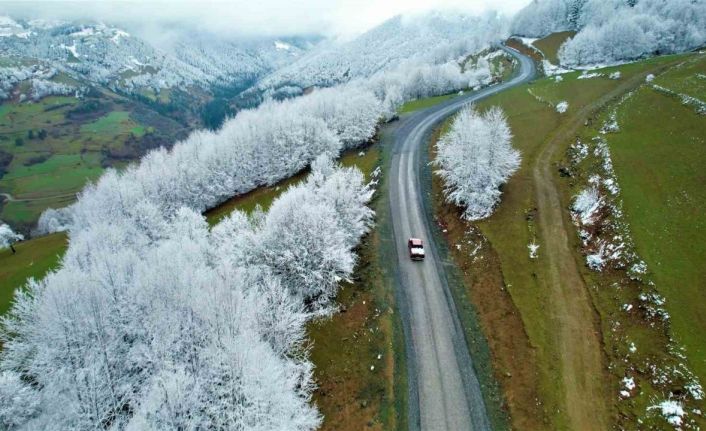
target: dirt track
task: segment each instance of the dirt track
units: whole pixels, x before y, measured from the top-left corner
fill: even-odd
[[[580,274],[568,236],[576,233],[569,220],[566,205],[562,203],[557,183],[559,178],[554,163],[560,150],[573,139],[578,129],[583,126],[586,119],[604,106],[642,83],[648,71],[628,80],[593,103],[584,107],[562,123],[542,149],[533,167],[533,178],[536,194],[540,242],[544,251],[545,273],[549,279],[545,280],[550,303],[547,308],[555,325],[555,338],[560,363],[558,367],[561,371],[562,386],[564,390],[565,411],[571,430],[607,430],[610,423],[608,404],[611,395],[605,380],[605,366],[600,331],[589,293]]]

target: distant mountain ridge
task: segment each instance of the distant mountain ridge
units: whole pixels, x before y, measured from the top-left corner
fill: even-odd
[[[330,86],[356,78],[368,77],[377,72],[395,67],[405,61],[415,61],[436,64],[445,62],[478,51],[490,43],[500,40],[507,31],[507,23],[502,17],[492,14],[481,17],[457,13],[432,12],[414,16],[396,16],[371,29],[350,41],[340,43],[329,41],[306,53],[292,63],[274,71],[258,83],[257,89],[276,93],[282,91],[297,92],[312,86]]]
[[[126,93],[158,93],[163,89],[182,88],[191,86],[206,90],[215,85],[234,85],[252,83],[260,77],[293,61],[315,45],[316,39],[267,37],[250,40],[231,40],[201,35],[180,34],[169,51],[156,48],[145,40],[118,27],[101,23],[85,23],[39,20],[15,20],[9,17],[0,17],[0,52],[5,59],[3,66],[19,67],[34,62],[41,62],[76,79],[86,80]]]

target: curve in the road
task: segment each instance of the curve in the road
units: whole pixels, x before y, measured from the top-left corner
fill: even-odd
[[[433,430],[490,430],[490,424],[481,389],[450,291],[443,267],[439,261],[429,223],[424,214],[422,204],[420,176],[420,151],[424,151],[432,130],[442,121],[462,108],[465,104],[476,101],[533,79],[535,71],[532,60],[511,49],[502,47],[520,62],[519,73],[509,81],[459,97],[419,112],[401,120],[394,133],[394,144],[390,174],[390,207],[397,258],[394,263],[398,280],[398,293],[407,343],[410,395],[410,425],[412,429]],[[412,262],[409,258],[406,245],[408,237],[420,237],[427,241],[427,259],[422,262]]]

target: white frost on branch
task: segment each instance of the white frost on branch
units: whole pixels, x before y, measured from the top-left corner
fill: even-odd
[[[593,225],[597,219],[599,215],[598,213],[602,206],[603,201],[599,194],[598,190],[594,187],[589,187],[581,192],[576,196],[572,205],[572,211],[575,221],[581,225],[588,226]]]
[[[436,173],[441,176],[445,183],[445,193],[447,201],[464,208],[464,218],[468,220],[478,220],[489,216],[500,199],[501,193],[500,188],[520,166],[520,153],[511,146],[512,134],[504,114],[500,108],[492,108],[482,115],[472,106],[466,106],[455,118],[448,133],[441,137],[437,143]]]
[[[8,247],[15,242],[20,241],[24,239],[23,235],[15,233],[10,226],[4,223],[0,219],[0,250]]]
[[[267,213],[257,213],[250,218],[238,211],[210,231],[204,217],[190,209],[180,208],[169,216],[147,199],[137,204],[130,215],[120,212],[72,231],[70,246],[59,269],[40,281],[31,281],[25,290],[18,290],[12,311],[2,319],[0,373],[0,423],[9,428],[23,430],[92,430],[108,424],[114,430],[179,429],[315,430],[322,419],[311,400],[314,383],[305,340],[305,325],[318,309],[328,307],[338,288],[338,281],[349,278],[355,261],[353,249],[370,227],[372,212],[366,205],[372,193],[356,168],[339,168],[324,155],[316,160],[307,182],[284,193]]]
[[[671,0],[608,1],[604,0],[536,0],[515,15],[511,29],[514,34],[535,37],[543,37],[555,32],[572,30],[579,32],[562,45],[559,51],[559,58],[562,65],[572,67],[599,63],[607,64],[638,59],[646,56],[687,51],[703,45],[706,40],[706,5],[703,1]]]

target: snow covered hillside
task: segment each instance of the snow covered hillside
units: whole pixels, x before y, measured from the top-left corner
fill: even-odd
[[[440,64],[477,51],[490,44],[499,41],[506,33],[507,26],[505,20],[497,15],[476,16],[433,12],[427,14],[407,17],[397,16],[372,29],[352,40],[345,42],[330,41],[309,52],[290,65],[274,72],[260,82],[257,89],[283,95],[294,95],[311,86],[330,86],[356,78],[368,77],[380,71],[393,69],[405,61],[429,64]]]
[[[123,29],[100,23],[82,23],[38,20],[22,21],[0,16],[0,52],[9,64],[21,69],[32,63],[41,62],[51,68],[67,73],[75,79],[83,79],[127,93],[150,91],[157,93],[165,89],[195,86],[207,91],[213,85],[238,85],[247,87],[260,77],[295,60],[311,47],[316,39],[296,38],[281,39],[265,37],[247,41],[220,39],[210,35],[181,33],[177,34],[168,47],[161,49]]]
[[[687,0],[536,0],[516,15],[511,27],[513,33],[521,36],[541,37],[557,31],[577,30],[577,35],[562,45],[559,54],[560,64],[571,67],[595,64],[605,64],[638,59],[646,56],[682,52],[703,46],[706,42],[706,2]]]

